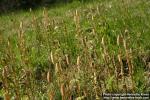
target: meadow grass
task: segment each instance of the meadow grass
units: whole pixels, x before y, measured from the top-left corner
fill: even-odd
[[[0,70],[1,74],[0,81],[3,85],[3,87],[0,91],[0,95],[4,96],[6,100],[14,99],[19,100],[60,100],[70,100],[75,99],[79,100],[86,99],[90,100],[97,99],[101,99],[101,93],[138,93],[150,91],[150,40],[149,42],[150,34],[150,2],[147,0],[95,0],[97,1],[86,3],[74,2],[69,4],[61,5],[51,8],[39,8],[36,10],[22,11],[16,12],[6,15],[0,15]]]

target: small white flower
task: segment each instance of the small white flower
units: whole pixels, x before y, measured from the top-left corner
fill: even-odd
[[[112,8],[112,5],[110,3],[108,7],[111,8]]]
[[[57,30],[58,28],[58,26],[56,26],[55,25],[54,30]]]

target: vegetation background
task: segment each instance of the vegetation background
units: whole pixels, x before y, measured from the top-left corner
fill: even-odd
[[[10,0],[1,0],[0,3],[0,64],[0,96],[6,100],[61,100],[91,100],[95,99],[100,100],[102,99],[102,93],[146,93],[150,91],[150,12],[150,0],[63,0],[38,0]]]
[[[19,9],[23,9],[36,8],[40,6],[51,6],[55,4],[62,3],[70,3],[76,1],[85,2],[90,1],[92,0],[1,0],[0,3],[0,12],[8,12],[8,10],[12,10],[10,11],[15,10],[17,10],[19,7]]]

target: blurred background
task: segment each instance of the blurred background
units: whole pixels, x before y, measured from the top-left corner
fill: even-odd
[[[70,3],[74,1],[78,1],[83,2],[92,1],[90,0],[0,0],[0,13],[4,13],[17,10],[20,9],[26,10],[30,8],[36,9],[35,8],[43,6],[51,6],[62,3]]]

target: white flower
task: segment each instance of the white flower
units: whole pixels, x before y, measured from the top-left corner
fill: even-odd
[[[57,30],[58,28],[58,26],[56,26],[55,25],[54,30]]]

